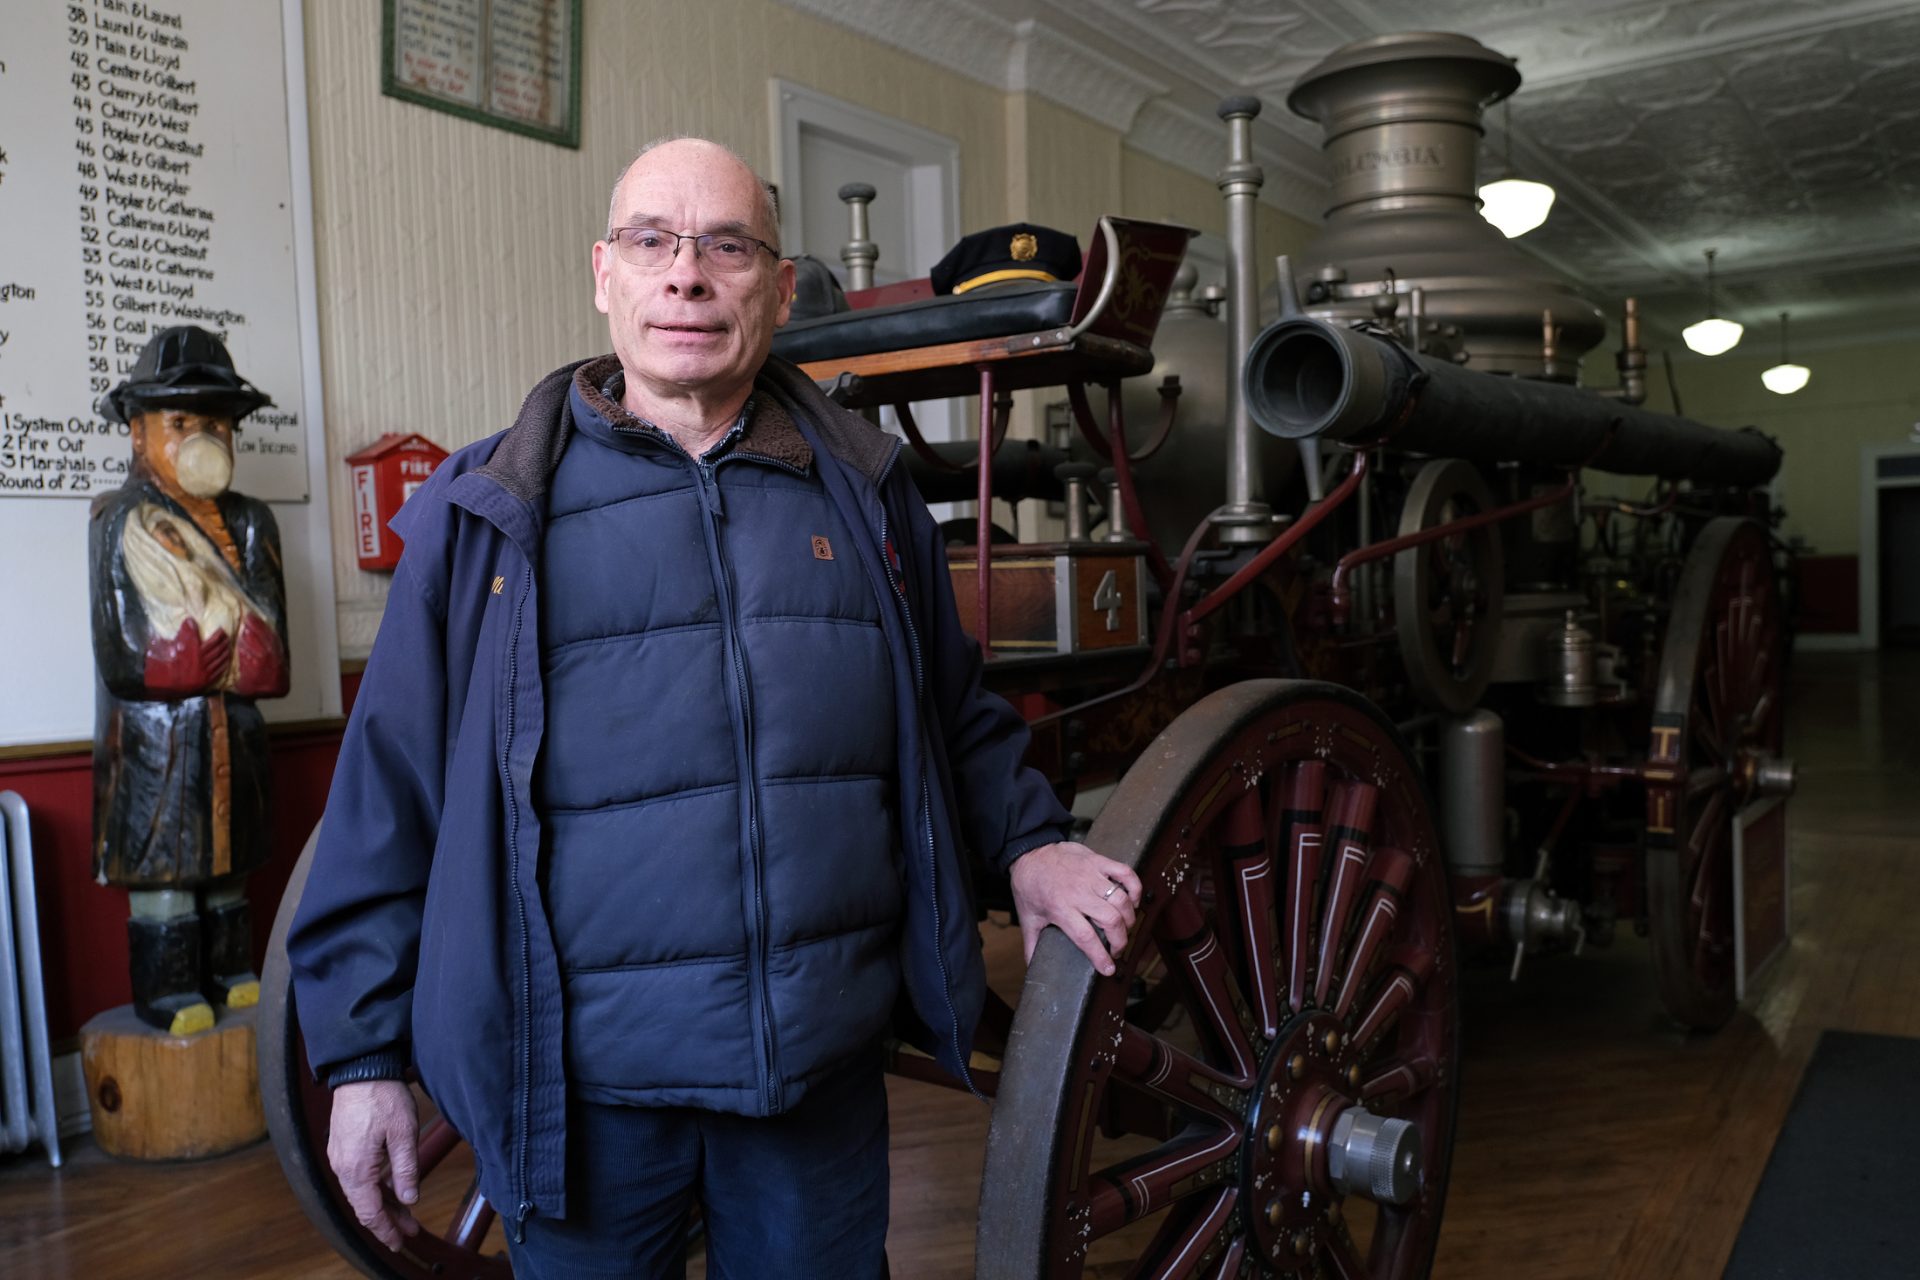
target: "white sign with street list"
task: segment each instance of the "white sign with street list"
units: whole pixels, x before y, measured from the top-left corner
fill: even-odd
[[[151,332],[193,323],[222,336],[242,374],[276,402],[246,419],[237,442],[235,488],[258,498],[281,501],[307,498],[302,357],[280,5],[182,0],[42,0],[10,4],[0,44],[0,264],[0,497],[89,497],[124,481],[129,460],[126,430],[99,415],[99,396],[125,378]]]

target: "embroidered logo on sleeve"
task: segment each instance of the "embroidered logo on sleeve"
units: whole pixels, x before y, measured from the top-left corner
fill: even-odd
[[[812,554],[817,560],[832,561],[834,557],[828,538],[820,535],[814,535],[811,540]]]

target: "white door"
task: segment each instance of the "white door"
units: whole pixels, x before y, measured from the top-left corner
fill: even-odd
[[[954,140],[777,78],[770,83],[775,147],[774,179],[780,190],[783,244],[824,261],[845,286],[847,276],[839,253],[849,237],[848,207],[838,198],[839,189],[850,182],[871,185],[877,193],[869,208],[869,237],[879,248],[873,278],[880,285],[926,276],[958,238],[959,147]],[[974,436],[963,400],[916,403],[913,417],[929,441],[971,440]],[[971,512],[972,503],[936,505],[936,517]],[[882,425],[898,434],[899,425],[890,409],[882,412]]]
[[[914,185],[914,167],[895,157],[855,143],[833,132],[804,126],[799,130],[800,164],[803,175],[799,249],[827,263],[845,288],[848,280],[840,252],[850,233],[848,207],[836,194],[847,183],[863,183],[874,187],[878,194],[869,207],[869,237],[881,250],[874,267],[874,283],[889,284],[927,274],[932,262],[917,270],[910,215],[911,196]]]

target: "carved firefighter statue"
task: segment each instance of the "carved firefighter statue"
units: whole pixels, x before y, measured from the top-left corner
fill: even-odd
[[[239,375],[222,341],[199,327],[162,329],[148,341],[128,378],[102,399],[101,412],[130,430],[134,465],[125,484],[92,505],[89,541],[92,631],[98,678],[94,748],[94,872],[98,881],[130,890],[129,939],[134,1010],[141,1021],[176,1037],[211,1029],[216,1007],[245,1008],[258,1000],[245,881],[269,852],[269,765],[266,729],[255,699],[284,696],[289,678],[281,551],[275,519],[266,504],[231,491],[235,431],[244,416],[272,402]]]

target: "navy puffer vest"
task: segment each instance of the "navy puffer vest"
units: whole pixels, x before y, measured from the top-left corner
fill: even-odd
[[[548,709],[537,783],[545,830],[541,875],[565,983],[566,1060],[570,1088],[593,1102],[694,1106],[759,1116],[781,1112],[790,1086],[825,1073],[874,1043],[886,1026],[899,988],[898,937],[903,891],[898,868],[893,683],[873,592],[833,504],[812,472],[809,448],[782,408],[763,397],[732,435],[700,462],[617,408],[618,386],[575,382],[571,405],[577,427],[552,481],[541,564],[541,650]]]

